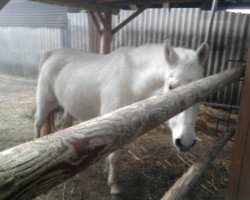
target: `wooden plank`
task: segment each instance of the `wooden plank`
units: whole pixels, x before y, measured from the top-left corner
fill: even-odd
[[[250,200],[250,102],[249,104],[250,96],[250,53],[248,53],[247,67],[246,67],[244,80],[242,93],[241,97],[240,108],[239,124],[238,129],[236,135],[236,139],[233,152],[232,159],[229,183],[226,200]]]
[[[46,192],[60,183],[66,180],[118,149],[132,141],[191,106],[203,100],[227,85],[239,79],[242,75],[243,71],[243,67],[238,67],[227,70],[220,73],[194,82],[178,88],[167,93],[153,97],[119,109],[115,111],[52,134],[20,145],[16,147],[0,152],[0,199],[10,199],[27,200]]]
[[[227,132],[217,139],[216,140],[213,146],[202,156],[200,158],[197,162],[193,164],[183,176],[175,182],[175,183],[168,191],[163,197],[161,200],[184,200],[187,194],[192,188],[197,181],[202,175],[207,168],[208,168],[210,164],[216,157],[226,143],[232,136],[234,134],[234,130],[230,130],[232,131]]]

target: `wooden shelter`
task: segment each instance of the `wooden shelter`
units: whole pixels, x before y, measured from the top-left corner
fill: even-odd
[[[93,51],[103,53],[110,53],[110,43],[113,35],[147,8],[152,7],[168,6],[170,7],[179,4],[180,6],[187,5],[187,7],[192,6],[197,6],[205,8],[209,8],[211,4],[211,1],[199,0],[156,0],[154,1],[146,0],[73,0],[33,0],[35,1],[66,6],[81,9],[89,10],[89,22],[92,26],[90,33],[92,37],[90,43],[93,44],[93,42],[100,41],[99,49],[92,48]],[[249,86],[250,76],[250,54],[247,61],[247,67],[245,71],[245,78],[241,102],[240,109],[240,121],[236,136],[236,140],[231,169],[230,181],[227,198],[229,200],[247,200],[250,196],[250,172],[249,168],[250,162],[250,121],[250,105],[248,102],[248,98],[250,98],[250,90]],[[124,21],[116,27],[112,28],[111,21],[112,14],[118,13],[120,9],[130,9],[136,8],[134,13]],[[237,2],[236,6],[241,5],[250,5],[250,1],[246,0]],[[232,6],[235,5],[228,1],[221,1],[224,3],[221,7]],[[8,1],[1,1],[0,6],[4,6]],[[93,34],[94,31],[97,34]]]

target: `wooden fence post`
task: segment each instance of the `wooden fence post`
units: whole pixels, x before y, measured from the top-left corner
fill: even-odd
[[[229,185],[227,192],[227,200],[250,200],[250,51],[248,54],[247,66],[245,72],[243,87],[241,98],[240,106],[239,123],[238,128],[236,134],[236,140],[234,145],[234,149],[232,158],[230,174]]]

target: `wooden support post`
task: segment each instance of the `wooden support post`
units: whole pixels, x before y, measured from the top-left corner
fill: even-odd
[[[120,24],[112,30],[111,22],[112,18],[111,12],[106,12],[102,13],[98,12],[90,12],[89,15],[90,32],[89,30],[90,38],[90,50],[93,52],[97,53],[106,54],[110,53],[111,49],[112,34],[113,35],[114,34],[124,26],[131,21],[137,16],[150,6],[153,3],[147,3],[130,16]],[[102,27],[101,29],[101,25],[102,23]],[[98,48],[97,44],[99,44]]]
[[[100,53],[100,48],[101,32],[101,28],[99,18],[98,18],[96,13],[92,12],[88,12],[88,16],[89,30],[89,43],[90,51],[94,52],[95,53]]]
[[[196,182],[202,175],[205,170],[207,169],[210,164],[216,157],[226,143],[232,136],[234,132],[234,130],[230,130],[232,131],[227,132],[220,137],[215,143],[210,150],[209,150],[202,156],[201,157],[199,161],[192,165],[184,175],[179,179],[175,182],[175,183],[168,191],[161,200],[183,200]]]
[[[232,158],[230,174],[229,185],[226,200],[250,200],[250,101],[249,103],[250,97],[250,51],[248,54],[247,66],[245,72],[243,87],[240,104],[239,123],[238,128],[236,134],[236,139]]]
[[[103,13],[105,14],[98,13],[99,18],[103,25],[103,29],[101,37],[100,46],[100,53],[102,54],[106,54],[110,53],[111,49],[112,32],[111,31],[111,13],[105,12],[107,13]]]
[[[98,12],[89,12],[88,15],[89,23],[90,27],[89,34],[90,41],[89,42],[91,52],[105,54],[110,53],[111,49],[110,45],[111,45],[112,36],[111,27],[111,13],[106,12],[106,13],[103,14]]]
[[[116,150],[131,142],[148,131],[166,121],[182,111],[199,102],[231,83],[239,79],[242,75],[243,71],[243,67],[238,67],[227,70],[215,75],[208,77],[178,88],[168,93],[156,96],[119,109],[113,112],[93,119],[72,127],[62,130],[41,138],[25,143],[13,148],[0,152],[0,199],[16,199],[21,200],[32,199],[38,195],[46,192],[55,186],[64,181],[105,157]]]
[[[97,32],[100,34],[101,34],[101,29],[100,24],[96,16],[97,14],[93,12],[89,12],[88,14],[90,15],[92,19]]]

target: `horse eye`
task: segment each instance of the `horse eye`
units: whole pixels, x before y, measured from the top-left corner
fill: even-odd
[[[171,85],[169,85],[169,90],[171,90],[175,88]]]

